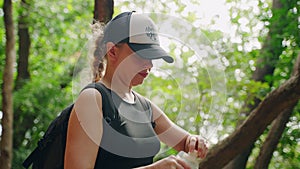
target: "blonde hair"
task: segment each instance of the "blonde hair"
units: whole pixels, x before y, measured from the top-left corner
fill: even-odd
[[[104,26],[105,24],[100,22],[96,22],[92,25],[93,37],[94,37],[93,42],[93,48],[94,52],[92,53],[93,57],[93,60],[91,65],[92,67],[93,78],[93,82],[96,82],[100,80],[103,76],[105,72],[106,66],[106,52],[105,43],[103,42],[104,30]]]

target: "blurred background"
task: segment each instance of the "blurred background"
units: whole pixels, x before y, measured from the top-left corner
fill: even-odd
[[[168,65],[158,61],[154,63],[154,67],[151,74],[143,85],[134,89],[152,100],[177,124],[192,133],[197,134],[208,140],[211,147],[228,137],[247,118],[250,113],[268,94],[290,78],[296,58],[299,54],[300,44],[300,1],[296,0],[281,1],[277,0],[188,0],[178,1],[174,0],[146,1],[139,0],[123,1],[43,0],[12,0],[12,20],[15,25],[12,29],[15,34],[15,50],[16,58],[13,64],[13,82],[12,86],[13,114],[13,126],[9,126],[3,119],[6,114],[3,98],[4,93],[6,58],[6,33],[4,18],[5,9],[3,0],[0,5],[3,6],[0,10],[0,77],[1,91],[0,122],[1,152],[6,149],[4,143],[3,132],[5,128],[13,129],[13,142],[11,168],[20,169],[23,161],[34,148],[52,120],[58,115],[62,109],[74,101],[81,87],[90,82],[89,65],[91,60],[89,56],[89,49],[93,36],[91,28],[94,19],[106,22],[110,17],[99,19],[94,12],[99,4],[114,16],[122,12],[135,10],[139,13],[148,13],[157,24],[159,29],[161,45],[174,57],[175,63]],[[292,107],[287,107],[288,112],[280,114],[258,139],[246,150],[240,154],[227,165],[222,167],[229,169],[256,168],[259,160],[263,159],[266,166],[271,169],[300,169],[300,108],[298,103]],[[162,144],[161,150],[155,159],[159,159],[178,152]],[[5,161],[6,156],[1,153],[1,160]],[[274,143],[266,145],[270,139]],[[102,5],[109,2],[110,6]],[[262,159],[260,154],[267,156]],[[269,151],[267,155],[262,151]],[[268,149],[263,149],[264,144]]]

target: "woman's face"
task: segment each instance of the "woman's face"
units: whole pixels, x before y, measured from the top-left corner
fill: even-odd
[[[122,79],[121,80],[125,82],[130,86],[136,86],[143,83],[144,80],[148,75],[150,71],[153,66],[152,61],[150,60],[145,59],[139,56],[134,52],[131,49],[127,44],[123,44],[119,46],[118,47],[118,59],[115,73],[117,73],[118,77]]]

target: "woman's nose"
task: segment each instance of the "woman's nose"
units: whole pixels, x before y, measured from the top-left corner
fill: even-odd
[[[152,60],[145,60],[145,64],[143,64],[147,67],[145,68],[151,69],[153,66]]]

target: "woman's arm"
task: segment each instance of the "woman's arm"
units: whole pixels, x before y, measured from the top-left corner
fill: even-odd
[[[185,144],[187,139],[189,135],[189,133],[173,123],[162,111],[159,107],[152,103],[151,103],[153,114],[153,118],[155,122],[156,126],[155,127],[155,131],[161,141],[165,143],[167,145],[171,147],[172,147],[178,151],[186,151]]]
[[[103,116],[102,111],[102,98],[100,93],[95,89],[86,89],[81,93],[76,101],[73,109],[71,113],[68,125],[67,137],[66,146],[64,168],[67,169],[93,169],[95,164],[96,159],[103,131],[102,124],[102,120]]]
[[[206,156],[207,152],[208,149],[206,144],[205,141],[198,136],[197,135],[193,135],[189,133],[172,122],[159,107],[152,103],[151,102],[151,106],[153,113],[153,118],[156,124],[155,131],[161,141],[178,151],[192,152],[197,151],[197,153],[200,158],[204,158]]]

